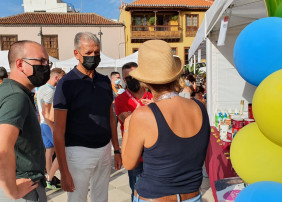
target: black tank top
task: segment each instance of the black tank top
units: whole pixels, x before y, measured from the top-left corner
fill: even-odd
[[[174,134],[168,125],[163,115],[158,107],[155,103],[151,103],[149,106],[154,114],[158,128],[158,138],[155,144],[149,148],[144,148],[143,155],[143,171],[138,180],[135,186],[135,188],[140,196],[147,198],[158,198],[164,196],[183,193],[191,193],[199,190],[202,180],[202,168],[205,158],[210,136],[210,128],[208,116],[205,108],[201,102],[194,100],[200,107],[202,112],[203,120],[201,129],[196,135],[189,138],[182,138]]]

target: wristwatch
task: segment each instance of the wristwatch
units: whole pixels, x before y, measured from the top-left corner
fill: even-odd
[[[114,150],[114,154],[121,154],[121,152],[119,148],[118,150]]]

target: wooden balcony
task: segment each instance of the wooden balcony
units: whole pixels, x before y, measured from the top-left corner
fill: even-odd
[[[181,31],[180,26],[176,25],[165,25],[167,26],[162,25],[159,25],[155,26],[132,26],[131,29],[131,39],[134,40],[138,40],[159,39],[168,40],[172,39],[173,40],[179,40],[181,37]]]

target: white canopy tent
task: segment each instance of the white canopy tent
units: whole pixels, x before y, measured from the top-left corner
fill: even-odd
[[[8,50],[4,50],[6,51],[0,51],[0,66],[4,67],[7,71],[8,72],[10,72],[10,68],[8,60]]]
[[[138,51],[136,51],[136,52],[123,58],[117,59],[116,62],[116,67],[118,67],[116,68],[121,67],[125,64],[129,62],[133,62],[138,63]]]
[[[68,72],[72,69],[78,64],[78,60],[74,57],[72,58],[70,58],[70,59],[57,62],[56,62],[55,66],[61,68],[65,71]],[[101,61],[98,67],[99,68],[115,68],[115,60],[107,56],[101,52],[100,54],[101,58]]]
[[[212,125],[214,122],[214,115],[217,109],[222,110],[235,109],[240,107],[240,100],[245,100],[245,111],[247,111],[247,104],[251,102],[256,87],[243,80],[237,71],[234,64],[233,57],[233,50],[235,42],[239,34],[247,25],[256,20],[267,16],[267,10],[265,6],[264,0],[228,0],[224,1],[220,0],[216,0],[214,3],[206,13],[204,20],[196,35],[195,39],[189,51],[189,58],[191,58],[196,52],[201,43],[206,43],[206,54],[207,76],[207,107],[210,119]],[[219,34],[219,30],[221,21],[225,16],[229,16],[228,28],[224,46],[217,46],[217,42]]]

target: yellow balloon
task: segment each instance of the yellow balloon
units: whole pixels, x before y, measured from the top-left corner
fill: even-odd
[[[263,134],[271,140],[278,144],[282,147],[282,69],[273,73],[263,80],[256,90],[253,99],[253,111],[254,117],[259,127]]]
[[[246,126],[239,131],[236,135],[231,144],[230,154],[231,160],[232,165],[238,175],[245,181],[250,184],[261,181],[274,181],[282,183],[282,147],[274,143],[264,136],[258,127],[256,123],[251,123]]]

